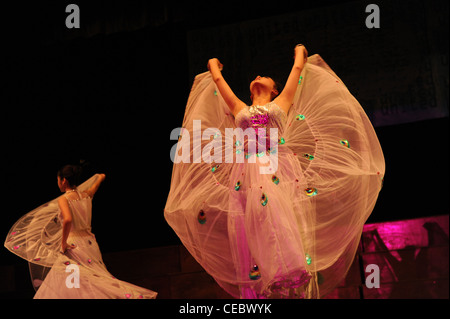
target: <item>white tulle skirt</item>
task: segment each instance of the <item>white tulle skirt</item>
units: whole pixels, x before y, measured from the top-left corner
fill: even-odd
[[[103,262],[100,250],[94,235],[89,232],[71,233],[68,239],[68,243],[76,245],[76,248],[68,250],[64,255],[62,254],[55,262],[42,283],[40,285],[34,297],[36,299],[152,299],[156,297],[157,293],[153,291],[119,280],[109,273]]]
[[[354,258],[364,224],[374,207],[384,178],[385,166],[382,150],[374,130],[362,107],[332,70],[318,55],[309,57],[303,70],[293,104],[287,116],[286,125],[278,144],[278,169],[272,174],[261,174],[262,156],[252,163],[228,163],[225,158],[227,144],[233,154],[237,151],[235,143],[224,143],[223,155],[219,162],[193,161],[194,154],[205,149],[210,141],[206,140],[196,147],[193,142],[194,129],[193,120],[200,120],[202,132],[210,128],[218,128],[221,137],[226,137],[226,128],[236,128],[235,121],[208,72],[197,75],[187,103],[180,139],[191,138],[190,162],[174,162],[170,190],[165,208],[165,218],[189,251],[204,268],[228,293],[237,298],[320,298],[333,290],[344,278]]]

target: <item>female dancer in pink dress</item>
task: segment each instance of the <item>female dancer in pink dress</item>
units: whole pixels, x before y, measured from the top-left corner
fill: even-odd
[[[235,298],[320,298],[334,289],[344,278],[354,258],[364,224],[374,207],[384,178],[385,166],[382,150],[373,128],[363,109],[339,78],[318,55],[308,57],[304,45],[295,47],[295,62],[284,88],[280,93],[271,78],[257,77],[250,85],[252,105],[248,106],[236,97],[221,74],[222,64],[215,58],[207,63],[210,71],[197,75],[190,93],[175,155],[170,190],[164,212],[167,221],[193,256],[224,290]],[[262,147],[263,151],[255,152],[252,143]],[[245,129],[247,139],[236,132]],[[263,129],[270,130],[270,138],[265,135]],[[247,129],[256,130],[252,136]]]
[[[78,187],[79,166],[67,165],[60,170],[57,175],[58,185],[63,195],[49,202],[30,212],[17,221],[10,231],[5,242],[5,247],[11,251],[29,262],[31,275],[36,292],[34,299],[129,299],[156,298],[157,293],[117,279],[109,273],[103,262],[101,253],[94,234],[91,231],[91,222],[92,200],[100,185],[105,178],[105,174],[96,174]]]

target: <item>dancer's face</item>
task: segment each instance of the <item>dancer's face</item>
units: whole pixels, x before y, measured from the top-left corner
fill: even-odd
[[[253,97],[254,93],[254,89],[255,90],[257,86],[259,86],[267,90],[268,90],[272,91],[272,95],[274,96],[278,95],[278,91],[276,89],[276,85],[274,80],[273,79],[269,77],[257,76],[250,84],[250,93],[251,91]]]

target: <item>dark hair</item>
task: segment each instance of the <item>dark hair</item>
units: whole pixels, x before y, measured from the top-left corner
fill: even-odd
[[[79,165],[66,165],[60,169],[57,174],[58,177],[66,179],[71,187],[74,187],[79,185],[81,173],[82,173],[82,167]]]
[[[283,89],[283,85],[278,81],[272,78],[272,80],[273,80],[275,84],[274,88],[278,91],[278,95],[279,94],[281,93]]]

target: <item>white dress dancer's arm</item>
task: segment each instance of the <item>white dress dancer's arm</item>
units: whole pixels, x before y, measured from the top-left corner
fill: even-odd
[[[209,60],[208,65],[208,69],[210,70],[212,77],[218,88],[222,97],[229,108],[231,113],[235,116],[244,108],[246,107],[246,104],[239,99],[234,93],[225,80],[221,72],[222,66],[218,59],[214,58]]]
[[[298,87],[299,78],[305,64],[307,60],[308,53],[306,49],[303,45],[297,45],[295,48],[295,61],[287,81],[283,90],[274,100],[275,105],[276,104],[287,114],[293,102],[296,91]]]
[[[62,221],[62,231],[61,252],[63,253],[68,249],[72,248],[73,247],[67,244],[67,239],[69,235],[71,229],[72,223],[72,215],[69,206],[67,198],[65,196],[61,196],[58,200],[58,204],[61,211],[63,223]]]
[[[100,185],[105,179],[106,178],[105,174],[96,174],[97,178],[93,184],[86,192],[92,199],[94,195],[97,191]]]

